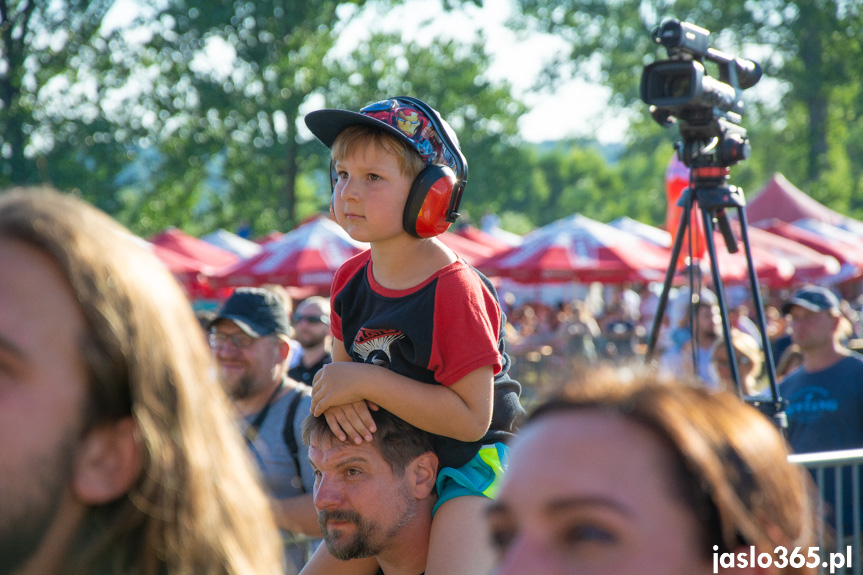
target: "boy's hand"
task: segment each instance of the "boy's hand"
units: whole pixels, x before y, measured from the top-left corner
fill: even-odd
[[[376,430],[369,409],[377,410],[378,406],[371,402],[366,402],[362,389],[362,377],[370,366],[347,362],[334,362],[325,366],[316,374],[312,385],[311,404],[311,412],[317,417],[323,414],[334,434],[343,442],[347,438],[356,443],[361,443],[363,439],[372,440],[371,434]]]
[[[349,440],[358,445],[364,440],[372,442],[372,434],[377,430],[370,413],[370,409],[377,410],[378,406],[373,403],[362,400],[350,404],[331,407],[323,412],[332,433],[342,441]]]

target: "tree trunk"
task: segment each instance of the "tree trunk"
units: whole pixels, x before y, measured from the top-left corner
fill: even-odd
[[[800,6],[800,15],[799,20],[802,24],[799,29],[800,57],[804,66],[804,72],[810,80],[806,84],[806,88],[801,95],[809,111],[807,141],[808,145],[807,177],[811,182],[818,179],[822,169],[826,169],[827,145],[827,112],[828,103],[824,78],[826,74],[824,67],[824,46],[821,34],[825,28],[812,22],[824,17],[817,8],[804,2]]]

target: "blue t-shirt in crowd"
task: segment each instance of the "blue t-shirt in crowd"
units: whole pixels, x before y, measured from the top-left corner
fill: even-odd
[[[863,356],[855,353],[825,369],[815,372],[808,372],[801,366],[784,379],[780,386],[781,395],[788,403],[786,412],[788,419],[787,440],[795,453],[806,453],[863,448]],[[850,527],[852,506],[851,491],[851,466],[843,472],[843,493],[844,523]],[[835,526],[835,517],[829,507],[835,496],[835,485],[833,469],[827,469],[824,478],[824,498],[828,505],[827,519]]]

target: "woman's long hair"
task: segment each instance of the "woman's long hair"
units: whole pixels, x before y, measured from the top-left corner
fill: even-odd
[[[217,373],[194,313],[181,287],[141,240],[99,210],[81,200],[46,189],[18,189],[0,196],[0,235],[32,245],[53,260],[76,295],[86,322],[86,336],[79,346],[88,371],[89,395],[85,429],[131,416],[136,424],[138,443],[144,458],[143,472],[126,497],[112,503],[90,508],[64,568],[69,573],[121,573],[135,575],[178,574],[282,574],[282,549],[269,504],[235,426],[229,402],[217,380]]]

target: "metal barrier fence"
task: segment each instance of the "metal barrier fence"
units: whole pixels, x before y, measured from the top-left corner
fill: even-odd
[[[790,455],[788,461],[805,466],[812,474],[818,489],[818,515],[825,523],[818,543],[822,561],[819,573],[840,573],[846,575],[863,575],[863,564],[861,564],[861,544],[863,537],[861,530],[861,467],[863,467],[863,449]],[[802,550],[805,555],[808,550]]]

